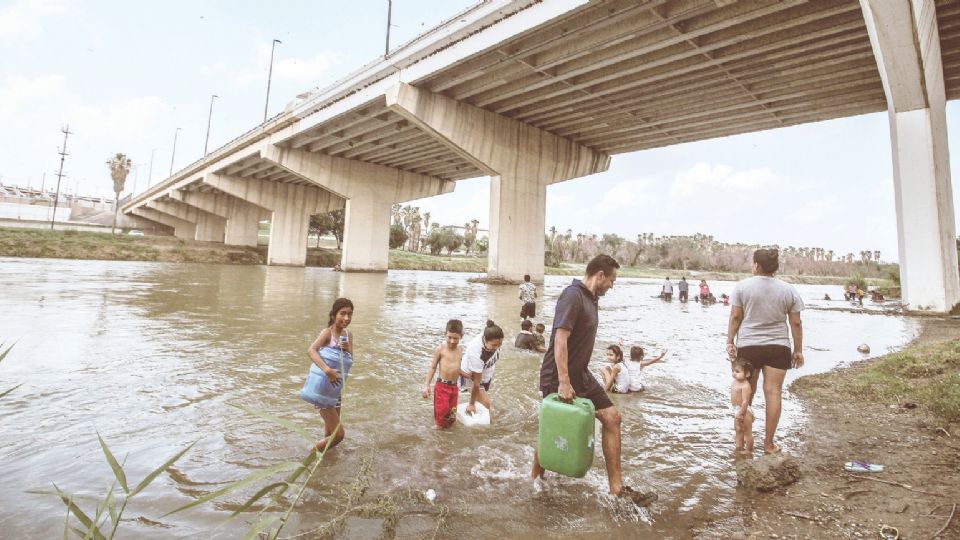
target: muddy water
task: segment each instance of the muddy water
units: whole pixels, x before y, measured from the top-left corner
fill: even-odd
[[[160,515],[255,469],[304,456],[305,444],[296,434],[230,406],[240,404],[290,419],[320,434],[320,418],[296,396],[309,364],[304,351],[326,319],[323,314],[336,296],[349,296],[357,306],[354,321],[356,360],[343,402],[347,440],[326,459],[289,531],[310,529],[336,510],[342,488],[354,479],[362,458],[370,459],[371,495],[433,488],[451,512],[439,536],[540,538],[543,534],[590,537],[601,534],[625,538],[684,538],[705,519],[737,512],[731,421],[726,406],[730,374],[723,353],[728,307],[659,302],[653,280],[621,279],[602,301],[595,362],[608,342],[641,343],[652,352],[669,349],[667,361],[646,369],[646,393],[612,397],[623,414],[623,463],[629,484],[657,489],[661,499],[649,512],[632,510],[606,496],[602,457],[583,480],[552,477],[536,492],[527,480],[537,423],[539,356],[505,347],[492,390],[495,419],[488,429],[432,430],[432,403],[418,395],[428,362],[447,318],[463,318],[470,339],[489,316],[503,324],[511,344],[519,323],[516,289],[467,283],[465,274],[397,271],[384,274],[344,274],[318,269],[15,259],[0,259],[0,338],[20,340],[0,369],[0,391],[20,382],[24,386],[0,401],[0,527],[5,536],[46,538],[62,535],[64,510],[57,499],[25,494],[26,489],[49,489],[52,482],[75,495],[101,495],[113,477],[95,438],[99,430],[119,458],[125,457],[132,484],[188,443],[197,444],[168,475],[161,476],[127,511],[132,520],[121,527],[126,538],[238,537],[245,527],[243,520],[221,525],[240,495],[165,518]],[[900,347],[919,331],[916,322],[902,318],[811,310],[804,313],[808,364],[799,374],[823,371],[858,357],[855,346],[868,341],[875,354]],[[795,447],[805,424],[804,412],[787,393],[781,431],[785,448]],[[537,317],[550,327],[555,300],[570,278],[548,277]],[[429,515],[411,514],[400,520],[399,536],[432,536],[435,527]],[[347,537],[376,537],[380,532],[380,521],[355,518],[347,522]],[[811,305],[826,292],[841,298],[840,287],[798,286]],[[729,292],[734,283],[714,282],[714,293]]]

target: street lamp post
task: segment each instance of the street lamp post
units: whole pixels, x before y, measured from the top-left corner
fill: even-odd
[[[205,141],[204,152],[204,156],[206,156],[208,152],[207,152],[210,130],[211,124],[213,103],[215,98],[218,98],[218,95],[214,94],[211,97],[209,110],[208,117],[208,123]]]
[[[149,188],[152,182],[152,171],[155,151],[158,149],[154,148],[151,151],[151,157],[149,167],[148,178],[148,182],[147,187]]]
[[[269,68],[268,75],[266,98],[263,121],[266,122],[267,118],[269,103],[270,90],[272,74],[272,68],[274,57],[275,44],[283,43],[280,40],[274,39],[271,46],[271,55]]]
[[[180,127],[176,127],[173,143],[173,147],[171,155],[171,159],[170,170],[169,176],[172,176],[176,146],[177,138],[178,134],[181,129]]]

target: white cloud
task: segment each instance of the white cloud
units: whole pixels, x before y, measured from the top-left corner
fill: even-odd
[[[791,214],[792,221],[802,223],[812,224],[821,223],[829,218],[837,216],[842,210],[837,198],[834,194],[823,198],[808,201]]]
[[[62,92],[64,84],[64,77],[60,75],[50,75],[31,79],[20,77],[6,77],[0,85],[0,118],[4,118],[24,109],[28,103],[47,99]]]
[[[703,163],[698,163],[686,171],[678,174],[671,186],[671,194],[675,197],[685,197],[704,189],[718,187],[726,189],[754,189],[765,186],[775,180],[775,174],[772,169],[765,167],[740,171],[726,165],[710,165]]]
[[[159,97],[147,96],[118,101],[107,106],[89,105],[84,105],[77,108],[71,113],[71,126],[83,131],[85,135],[92,136],[128,137],[140,134],[149,128],[151,122],[160,117],[163,112],[169,110],[169,106]]]
[[[0,8],[0,40],[6,40],[10,41],[41,38],[44,34],[43,19],[53,15],[67,12],[72,2],[61,0],[20,0],[8,6]]]
[[[627,207],[638,208],[649,202],[649,188],[652,181],[645,179],[640,179],[620,182],[614,185],[610,190],[606,192],[601,200],[597,205],[597,211],[603,214],[609,214],[617,212]]]

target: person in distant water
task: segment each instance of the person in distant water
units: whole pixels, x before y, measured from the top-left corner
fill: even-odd
[[[874,302],[884,302],[885,298],[882,293],[878,292],[880,291],[876,289],[872,291],[871,292],[871,300]]]
[[[630,350],[630,361],[625,363],[628,372],[630,376],[629,390],[632,392],[639,392],[645,390],[642,380],[641,372],[643,368],[661,361],[666,356],[667,350],[662,351],[660,355],[654,358],[649,359],[645,359],[645,350],[640,346],[632,346]]]
[[[601,372],[603,379],[603,386],[605,391],[617,393],[628,393],[630,390],[630,374],[623,364],[624,359],[622,349],[617,345],[609,345],[606,350],[606,358],[610,365],[601,368]]]
[[[830,301],[832,300],[828,293],[825,293],[824,297],[823,298],[824,301]]]
[[[534,337],[537,342],[537,346],[536,350],[541,353],[546,352],[545,337],[544,335],[545,331],[545,325],[541,323],[537,323],[535,330]]]
[[[595,257],[588,263],[583,281],[575,279],[561,294],[557,302],[550,342],[540,370],[540,389],[543,397],[555,393],[566,403],[578,396],[593,402],[601,427],[602,446],[610,495],[630,498],[638,505],[647,505],[657,499],[657,494],[638,491],[623,485],[621,469],[621,415],[601,385],[588,369],[598,329],[598,301],[614,284],[620,264],[610,256],[601,254]],[[531,479],[542,478],[545,470],[541,467],[535,450],[531,473]]]
[[[664,300],[671,301],[673,292],[673,285],[668,275],[662,284],[661,298]]]
[[[750,362],[753,369],[750,376],[751,398],[748,405],[752,405],[752,397],[756,391],[759,378],[762,372],[765,403],[765,424],[764,453],[780,452],[780,448],[775,445],[774,439],[781,413],[782,386],[788,369],[802,367],[804,360],[802,350],[803,334],[800,313],[805,305],[794,287],[772,276],[779,268],[778,248],[761,248],[754,251],[752,267],[753,277],[741,281],[736,285],[730,298],[731,310],[729,318],[726,344],[727,352],[731,361],[742,358]],[[791,333],[793,338],[792,351],[790,337]]]
[[[688,293],[689,285],[684,276],[683,275],[680,281],[677,285],[679,296],[679,300],[682,302],[687,302],[688,298]]]
[[[865,295],[865,293],[861,288],[857,287],[855,294],[856,301],[862,306],[863,304],[863,299]]]
[[[529,320],[523,320],[521,323],[521,330],[516,337],[514,347],[521,349],[533,351],[538,351],[538,342],[532,331],[533,323]]]
[[[722,293],[720,297],[720,299],[725,306],[730,305],[730,297],[726,293]],[[708,298],[711,304],[712,303],[716,303],[716,298],[711,294]]]
[[[439,367],[439,375],[434,386],[434,411],[435,427],[439,429],[452,427],[456,419],[456,410],[459,391],[458,387],[463,349],[460,344],[463,334],[463,323],[457,319],[451,319],[446,324],[444,342],[437,346],[422,389],[423,399],[430,398],[430,383]]]
[[[709,286],[705,280],[701,279],[699,286],[699,299],[703,300],[707,299],[711,293]]]
[[[531,282],[531,278],[529,274],[524,275],[524,282],[519,285],[519,298],[523,303],[520,316],[522,320],[526,320],[528,318],[534,318],[536,314],[536,286]]]
[[[460,372],[460,381],[461,391],[470,391],[469,403],[464,412],[470,416],[476,412],[475,404],[479,402],[491,411],[491,405],[488,393],[491,385],[496,363],[499,361],[504,335],[502,329],[491,320],[487,320],[485,329],[469,343],[464,352]]]
[[[354,336],[347,328],[352,320],[354,308],[352,301],[346,298],[337,298],[330,310],[328,324],[310,346],[307,352],[311,360],[324,374],[332,387],[337,388],[337,400],[335,406],[315,405],[324,423],[325,437],[315,444],[315,450],[322,451],[334,447],[342,441],[345,436],[345,431],[341,423],[340,415],[342,403],[343,374],[327,364],[321,354],[322,349],[335,350],[342,361],[338,369],[348,371],[352,361]]]
[[[735,439],[735,448],[737,452],[752,453],[753,449],[753,441],[752,428],[754,416],[751,404],[752,390],[749,380],[752,369],[750,362],[742,358],[737,358],[731,365],[733,381],[731,385],[731,408],[734,415]]]
[[[853,284],[849,284],[847,288],[844,296],[846,301],[852,301],[856,298],[857,285]]]

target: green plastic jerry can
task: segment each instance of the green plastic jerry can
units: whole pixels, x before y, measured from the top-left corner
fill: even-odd
[[[538,435],[538,461],[544,469],[577,478],[583,477],[591,467],[594,457],[594,446],[595,410],[593,404],[590,400],[578,397],[571,403],[562,402],[556,392],[544,398],[541,404]]]

